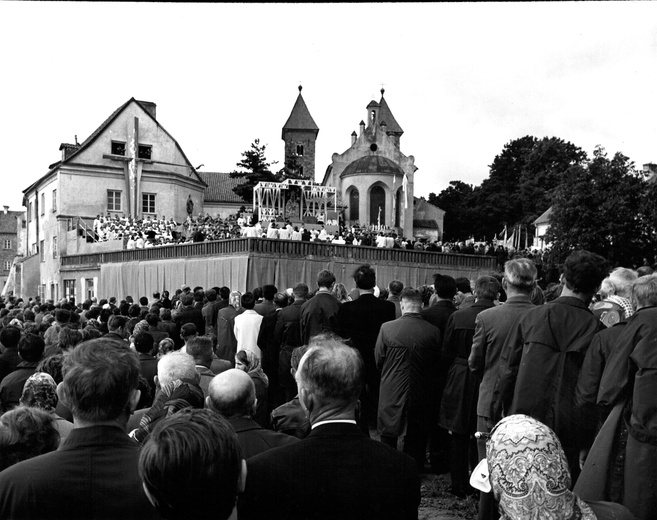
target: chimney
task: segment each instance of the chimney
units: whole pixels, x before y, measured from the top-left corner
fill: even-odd
[[[67,143],[61,143],[59,150],[62,151],[62,161],[67,159],[74,153],[78,150],[80,146],[77,142],[77,135],[76,137],[76,143],[75,145]]]
[[[355,131],[353,131],[351,135],[351,145],[353,146],[355,143],[357,139],[357,135]]]
[[[154,102],[146,101],[138,101],[149,114],[155,119],[156,119],[156,105]]]
[[[358,135],[362,135],[365,129],[365,125],[364,121],[361,120],[360,125],[360,134]]]
[[[8,212],[9,208],[10,207],[6,205],[2,206],[4,207],[4,214],[6,215]]]

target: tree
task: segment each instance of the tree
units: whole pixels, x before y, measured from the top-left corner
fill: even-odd
[[[279,182],[281,179],[278,175],[271,172],[270,167],[276,163],[267,162],[265,154],[266,144],[260,145],[259,139],[255,139],[248,150],[242,152],[242,160],[236,165],[243,171],[234,171],[229,174],[233,178],[244,178],[246,181],[232,189],[235,193],[249,203],[253,203],[253,188],[260,182]]]
[[[445,211],[444,234],[444,238],[451,241],[458,240],[462,238],[469,238],[474,232],[472,217],[471,201],[473,192],[473,186],[460,181],[451,181],[449,187],[444,190],[438,195],[431,192],[427,201]]]
[[[604,148],[597,146],[591,161],[583,164],[575,164],[568,169],[560,184],[553,192],[553,210],[547,235],[547,241],[552,242],[555,261],[560,262],[574,249],[585,249],[602,255],[615,265],[630,266],[649,249],[654,233],[654,226],[645,210],[649,205],[650,186],[642,172],[637,172],[632,161],[620,152],[609,159]]]

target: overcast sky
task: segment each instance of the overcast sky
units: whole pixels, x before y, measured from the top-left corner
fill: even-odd
[[[488,174],[488,167],[507,142],[526,135],[559,137],[578,145],[590,155],[598,143],[611,154],[621,151],[640,166],[657,158],[657,2],[362,4],[149,4],[0,2],[0,144],[3,160],[1,204],[21,210],[22,191],[47,172],[48,165],[60,159],[59,143],[82,141],[119,106],[132,97],[157,103],[158,120],[177,140],[192,163],[206,171],[231,171],[255,138],[266,144],[268,160],[283,162],[282,130],[302,83],[304,100],[320,130],[317,141],[316,178],[320,182],[334,152],[343,153],[350,145],[350,134],[367,115],[365,107],[385,84],[385,97],[402,130],[401,151],[416,158],[416,197],[441,192],[452,179],[478,185]]]

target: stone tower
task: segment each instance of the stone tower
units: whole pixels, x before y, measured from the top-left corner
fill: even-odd
[[[312,117],[301,94],[302,87],[298,86],[299,94],[289,117],[282,129],[282,138],[285,143],[285,167],[292,169],[297,176],[315,181],[315,144],[319,129]]]

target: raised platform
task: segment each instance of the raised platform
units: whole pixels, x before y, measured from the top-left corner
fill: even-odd
[[[62,278],[89,278],[91,271],[98,271],[99,283],[97,293],[99,298],[149,295],[156,291],[168,290],[172,293],[183,284],[208,287],[225,285],[235,290],[246,291],[271,282],[280,289],[292,287],[297,283],[304,282],[314,291],[318,272],[323,269],[330,269],[339,281],[351,289],[354,285],[351,276],[358,265],[369,263],[376,269],[378,283],[381,288],[396,278],[408,286],[431,284],[435,273],[472,278],[495,271],[495,258],[479,255],[463,255],[407,250],[296,241],[249,238],[156,247],[140,250],[101,252],[94,254],[62,256],[61,261]]]

